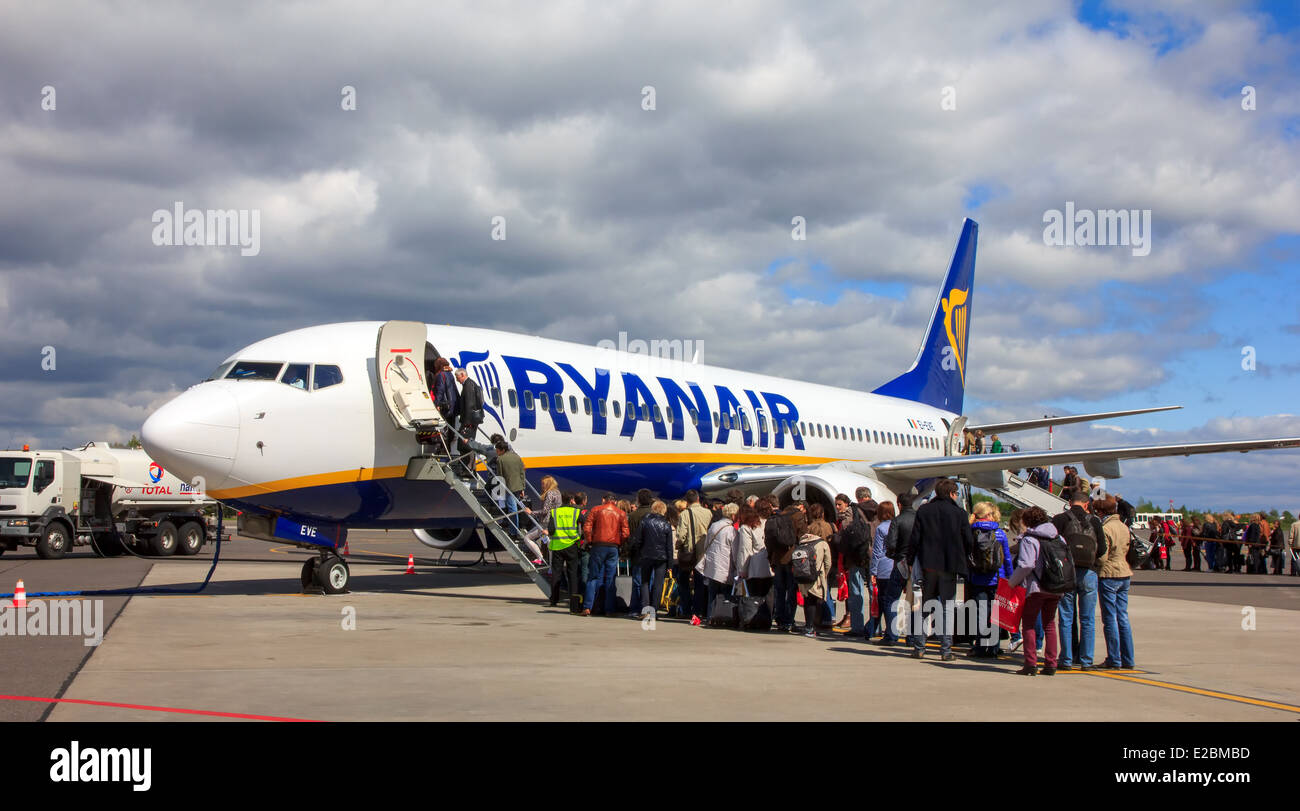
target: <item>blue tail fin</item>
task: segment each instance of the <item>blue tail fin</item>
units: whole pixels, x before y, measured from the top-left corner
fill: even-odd
[[[964,223],[949,270],[942,287],[925,336],[913,365],[903,374],[875,389],[873,393],[915,401],[956,413],[962,412],[978,228],[978,224],[968,218]]]

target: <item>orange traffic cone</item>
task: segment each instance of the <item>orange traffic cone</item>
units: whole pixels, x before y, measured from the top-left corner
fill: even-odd
[[[408,559],[407,568],[404,574],[415,574],[415,567],[413,554],[410,555],[408,555]]]
[[[20,579],[17,582],[13,599],[13,605],[17,608],[25,608],[27,604],[24,582]]]
[[[341,552],[342,556],[347,556],[349,553],[348,542],[345,538],[345,542]]]

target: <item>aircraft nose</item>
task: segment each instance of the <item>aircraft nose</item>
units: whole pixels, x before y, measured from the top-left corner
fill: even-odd
[[[186,482],[202,476],[204,490],[221,488],[232,468],[237,447],[239,424],[239,406],[232,393],[222,387],[202,384],[188,390],[159,408],[145,421],[141,431],[141,440],[149,456]]]

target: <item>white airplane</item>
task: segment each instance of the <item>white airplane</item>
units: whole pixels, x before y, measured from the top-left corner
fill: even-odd
[[[976,486],[996,490],[1009,486],[1007,470],[1079,462],[1092,474],[1118,479],[1122,459],[1300,447],[1300,437],[967,456],[955,455],[964,429],[1001,433],[1163,410],[1154,408],[968,426],[962,411],[978,225],[968,218],[912,368],[870,393],[498,331],[397,321],[327,324],[280,334],[236,351],[206,379],[157,409],[140,432],[149,455],[186,480],[202,479],[209,495],[247,513],[274,519],[264,536],[327,549],[341,544],[348,528],[412,529],[424,544],[441,549],[456,549],[473,537],[478,519],[446,482],[405,479],[408,460],[422,451],[414,432],[438,418],[427,389],[432,361],[440,356],[469,371],[486,393],[484,434],[502,433],[525,460],[531,482],[553,474],[563,489],[630,494],[643,486],[670,498],[692,488],[797,494],[830,505],[835,495],[867,485],[879,501],[913,489],[924,495],[942,476],[961,476]]]

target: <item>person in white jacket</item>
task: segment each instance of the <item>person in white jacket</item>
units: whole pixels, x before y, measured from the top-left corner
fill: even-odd
[[[740,508],[734,503],[724,505],[720,517],[709,526],[702,556],[695,566],[695,571],[704,577],[707,585],[706,619],[711,615],[715,598],[720,595],[730,596],[734,570],[733,554],[737,533],[733,521]]]
[[[768,560],[768,556],[764,540],[764,523],[754,507],[746,505],[739,509],[736,516],[738,527],[734,548],[735,579],[744,582],[745,593],[752,596],[763,597],[767,595],[772,586],[774,575]]]

